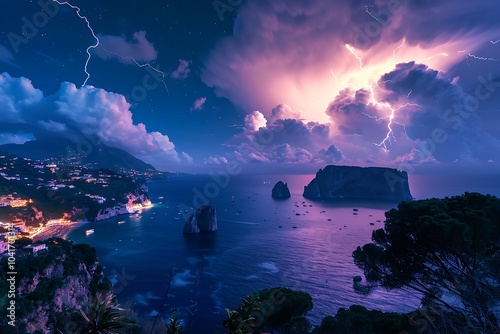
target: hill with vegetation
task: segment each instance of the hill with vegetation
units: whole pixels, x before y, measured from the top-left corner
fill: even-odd
[[[87,140],[80,142],[74,142],[67,139],[56,138],[30,141],[23,144],[8,144],[0,145],[0,150],[7,152],[20,157],[37,160],[75,166],[75,165],[82,166],[92,169],[109,169],[118,172],[123,172],[133,170],[142,173],[156,171],[155,167],[140,160],[122,149],[110,147],[101,143],[94,145],[91,141]]]
[[[12,195],[29,201],[28,205],[22,207],[0,206],[0,219],[8,221],[15,218],[20,219],[30,224],[36,225],[49,219],[58,219],[64,216],[69,219],[76,220],[86,219],[92,221],[98,217],[99,212],[119,206],[138,204],[149,200],[147,194],[147,189],[144,183],[129,176],[123,175],[107,169],[92,170],[81,166],[70,166],[45,163],[15,156],[7,153],[0,154],[0,196]]]

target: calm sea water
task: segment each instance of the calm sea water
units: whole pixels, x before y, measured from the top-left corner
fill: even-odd
[[[233,177],[226,188],[209,188],[207,194],[218,195],[209,201],[217,208],[219,232],[209,235],[184,236],[182,232],[184,218],[178,208],[192,207],[197,188],[203,194],[204,187],[212,181],[209,176],[184,176],[172,177],[168,182],[149,183],[149,193],[155,207],[144,211],[140,216],[124,216],[103,222],[87,224],[73,230],[67,237],[79,243],[84,242],[94,246],[107,275],[114,280],[116,293],[120,302],[131,306],[144,316],[153,316],[159,312],[163,317],[169,317],[171,308],[177,308],[188,333],[208,333],[223,332],[222,321],[226,315],[225,307],[236,308],[244,296],[262,289],[282,286],[304,291],[312,295],[315,309],[309,315],[314,326],[326,315],[334,315],[339,308],[360,304],[372,309],[404,312],[418,307],[419,297],[407,291],[391,291],[377,290],[367,296],[357,293],[353,288],[352,277],[363,273],[353,264],[352,253],[356,247],[370,242],[372,230],[383,227],[384,212],[395,207],[395,203],[348,202],[338,203],[312,201],[302,198],[303,186],[313,179],[311,175],[266,176],[258,175]],[[461,187],[452,181],[447,187],[418,176],[410,180],[413,195],[417,198],[438,197],[461,194],[466,190],[487,192],[499,195],[499,189],[472,189],[467,185]],[[271,198],[271,189],[278,180],[288,182],[292,197],[287,200],[275,200]],[[172,269],[171,286],[163,306],[162,302],[166,295]],[[94,234],[86,236],[85,230],[93,228]],[[434,184],[434,190],[423,184]]]

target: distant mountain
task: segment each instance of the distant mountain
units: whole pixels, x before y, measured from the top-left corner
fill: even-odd
[[[78,144],[66,139],[44,139],[40,140],[29,141],[23,144],[10,144],[0,145],[0,150],[5,151],[18,156],[35,160],[51,160],[73,165],[78,164],[94,169],[106,168],[118,172],[125,170],[135,170],[140,172],[155,171],[155,167],[140,160],[122,149],[114,148],[101,144],[97,146],[92,145],[88,146]]]

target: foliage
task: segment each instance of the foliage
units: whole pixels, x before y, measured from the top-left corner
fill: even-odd
[[[110,292],[103,294],[98,291],[94,297],[87,313],[81,309],[81,313],[87,324],[86,329],[80,333],[85,334],[120,334],[131,333],[132,330],[139,325],[131,321],[124,310],[119,308],[113,303],[114,294]]]
[[[35,256],[20,248],[16,249],[16,323],[17,327],[12,333],[21,333],[30,332],[29,328],[37,327],[39,329],[55,331],[60,329],[64,330],[68,324],[77,324],[79,329],[84,322],[79,313],[78,308],[84,307],[98,290],[104,293],[109,291],[111,286],[102,273],[102,269],[97,265],[98,261],[95,250],[87,244],[78,244],[58,238],[51,238],[34,244],[45,243],[49,250],[45,255]],[[0,259],[0,291],[7,291],[7,257]],[[7,299],[0,299],[0,308],[6,308]],[[7,318],[3,317],[0,321],[0,326],[5,326]]]
[[[293,317],[288,323],[283,326],[283,332],[286,334],[303,334],[311,332],[312,326],[308,319],[302,316],[298,316],[300,317]]]
[[[444,312],[441,310],[424,308],[405,314],[390,312],[384,312],[377,310],[367,310],[364,306],[353,305],[347,309],[341,308],[334,317],[329,315],[323,319],[321,325],[316,327],[310,334],[424,334],[453,333],[468,334],[477,333],[465,326],[465,319],[458,317],[454,314]]]
[[[386,313],[376,310],[367,310],[364,306],[353,305],[348,309],[340,308],[335,317],[325,317],[320,325],[311,333],[316,334],[363,334],[367,333],[376,334],[398,334],[402,332],[406,329],[404,325],[406,317],[404,315],[396,313]]]
[[[292,318],[302,316],[313,308],[312,298],[309,294],[287,288],[280,287],[271,290],[267,289],[255,294],[250,295],[243,299],[243,304],[235,310],[228,310],[228,317],[223,323],[224,327],[228,328],[227,333],[260,333],[261,330],[269,328],[274,329],[281,328],[290,322]]]
[[[356,265],[362,269],[368,281],[390,289],[408,287],[422,293],[424,305],[433,304],[455,313],[457,317],[469,319],[468,326],[490,334],[498,330],[498,323],[491,310],[492,306],[500,300],[498,288],[500,281],[498,265],[500,256],[500,200],[492,196],[466,192],[464,195],[441,199],[432,199],[400,203],[397,208],[386,213],[386,221],[384,229],[375,230],[372,235],[372,243],[357,248],[353,255]],[[457,297],[463,306],[447,303],[448,297]]]
[[[177,319],[176,315],[177,309],[173,309],[172,312],[173,314],[169,321],[169,323],[166,332],[168,334],[182,334],[184,330],[184,329],[181,325],[181,321]]]

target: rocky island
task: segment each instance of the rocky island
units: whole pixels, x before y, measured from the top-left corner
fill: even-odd
[[[372,167],[342,166],[329,165],[317,172],[315,177],[304,189],[303,197],[311,199],[362,199],[396,201],[409,201],[413,199],[409,189],[408,176],[406,172],[390,168]]]
[[[215,207],[209,205],[205,205],[200,207],[197,211],[188,218],[184,225],[183,234],[194,234],[208,232],[214,232],[218,230],[217,223],[216,211]]]
[[[281,181],[280,181],[276,183],[272,190],[272,197],[280,199],[289,198],[291,197],[290,192],[288,188],[286,183],[284,183]]]

